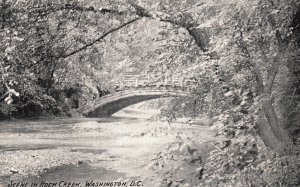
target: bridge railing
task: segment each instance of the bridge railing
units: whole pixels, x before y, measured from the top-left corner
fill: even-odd
[[[144,75],[124,75],[121,81],[114,85],[120,90],[122,90],[128,88],[137,87],[150,86],[154,86],[158,87],[162,86],[181,87],[182,89],[184,88],[191,87],[197,84],[198,83],[194,80],[185,78],[185,77],[176,75],[178,76],[166,77],[162,76]]]

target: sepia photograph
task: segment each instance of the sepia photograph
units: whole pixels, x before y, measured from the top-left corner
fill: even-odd
[[[300,0],[0,0],[0,187],[300,187]]]

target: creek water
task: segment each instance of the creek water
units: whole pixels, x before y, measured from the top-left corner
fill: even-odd
[[[157,181],[153,170],[147,170],[151,160],[169,144],[178,141],[178,135],[183,137],[195,134],[200,139],[204,141],[210,141],[214,139],[213,134],[207,127],[191,126],[184,123],[177,123],[170,126],[166,123],[149,120],[150,115],[140,111],[136,112],[132,110],[125,110],[117,116],[106,118],[79,118],[57,119],[35,120],[20,120],[4,121],[0,122],[0,187],[4,186],[8,187],[12,180],[15,182],[41,183],[43,181],[49,182],[72,181],[81,183],[81,187],[85,187],[87,181],[111,182],[116,181],[144,180],[144,186],[153,186],[156,179]],[[90,158],[89,155],[97,159],[85,162],[85,157]],[[21,174],[26,172],[34,174]],[[49,186],[36,186],[39,187],[51,187]]]
[[[131,123],[141,123],[141,121],[133,118],[115,117],[111,118],[97,118],[87,119],[89,118],[65,119],[37,120],[19,120],[0,122],[0,152],[6,152],[40,150],[47,150],[61,148],[68,148],[72,152],[91,153],[95,155],[100,155],[105,152],[111,146],[102,142],[116,138],[107,135],[105,132],[101,133],[101,124],[109,125],[113,126]],[[13,175],[7,176],[0,176],[0,184],[8,185],[13,180],[17,182],[41,183],[43,181],[51,182],[66,181],[72,181],[81,182],[83,185],[87,180],[102,181],[114,181],[126,175],[123,173],[101,167],[101,163],[95,163],[91,164],[81,163],[83,164],[69,165],[63,165],[52,168],[45,168],[42,174],[35,176],[27,176],[16,180]]]

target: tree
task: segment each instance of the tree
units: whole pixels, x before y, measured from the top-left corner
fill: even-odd
[[[283,71],[288,65],[295,54],[295,46],[294,39],[292,36],[290,24],[292,20],[291,19],[296,12],[294,1],[282,2],[264,1],[260,1],[250,8],[249,6],[239,6],[239,9],[236,13],[234,21],[235,29],[233,33],[233,40],[236,44],[237,50],[237,55],[240,59],[238,60],[247,68],[248,68],[255,81],[255,89],[258,96],[258,108],[261,108],[267,120],[265,124],[260,123],[256,126],[257,130],[261,137],[268,146],[286,155],[286,146],[291,146],[291,140],[288,135],[275,110],[274,105],[274,99],[277,103],[277,107],[279,110],[278,101],[279,98],[273,98],[276,91],[286,83],[281,79],[279,83],[277,77],[286,75],[290,72]]]
[[[216,63],[224,75],[218,75],[219,80],[212,89],[215,91],[216,85],[220,87],[229,85],[230,89],[252,90],[257,97],[258,102],[254,102],[251,109],[255,108],[262,111],[268,123],[260,123],[256,126],[258,132],[267,145],[273,149],[287,153],[282,149],[288,145],[291,146],[291,140],[283,126],[282,121],[275,110],[279,109],[278,102],[280,95],[275,99],[276,109],[274,107],[274,93],[282,87],[285,83],[279,84],[277,77],[286,75],[287,72],[281,71],[286,68],[293,58],[296,49],[294,43],[295,39],[292,36],[290,25],[293,17],[296,13],[297,5],[295,1],[269,1],[233,2],[229,1],[225,2],[207,1],[200,3],[192,2],[197,8],[189,6],[191,2],[164,1],[154,2],[149,3],[140,1],[139,4],[134,1],[128,1],[134,8],[137,15],[149,19],[156,19],[162,22],[166,22],[186,30],[197,46],[201,49],[202,53],[198,53],[199,56],[209,61],[212,68]],[[238,111],[244,112],[243,106],[248,102],[243,101],[243,96],[241,96],[237,104]],[[241,82],[241,79],[234,79],[238,76],[245,76],[245,82]],[[228,90],[228,97],[232,93],[238,95],[242,93],[235,92]],[[209,28],[211,32],[210,36],[205,33]],[[207,72],[213,77],[214,72]],[[200,13],[208,13],[201,17]],[[218,90],[220,96],[223,90]],[[235,85],[230,84],[233,80]],[[203,36],[208,37],[203,40]],[[200,58],[199,63],[203,63]],[[212,13],[208,14],[209,9]],[[200,66],[199,64],[193,66]]]

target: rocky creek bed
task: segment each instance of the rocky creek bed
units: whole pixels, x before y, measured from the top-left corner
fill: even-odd
[[[35,121],[18,123],[10,123],[6,126],[10,128],[1,133],[0,142],[0,146],[2,149],[0,153],[0,181],[4,187],[12,180],[19,181],[35,181],[52,180],[56,181],[63,180],[75,180],[80,181],[97,180],[123,181],[138,180],[143,181],[143,186],[168,186],[172,185],[195,186],[201,178],[202,167],[209,152],[214,149],[213,142],[215,141],[214,132],[210,130],[207,126],[190,125],[181,123],[176,123],[169,126],[167,123],[148,121],[144,119],[120,118],[119,120],[107,121],[104,122],[100,119],[89,119],[68,123],[59,120],[55,123],[39,122]],[[0,124],[1,129],[6,124]],[[24,132],[17,129],[22,128]]]

